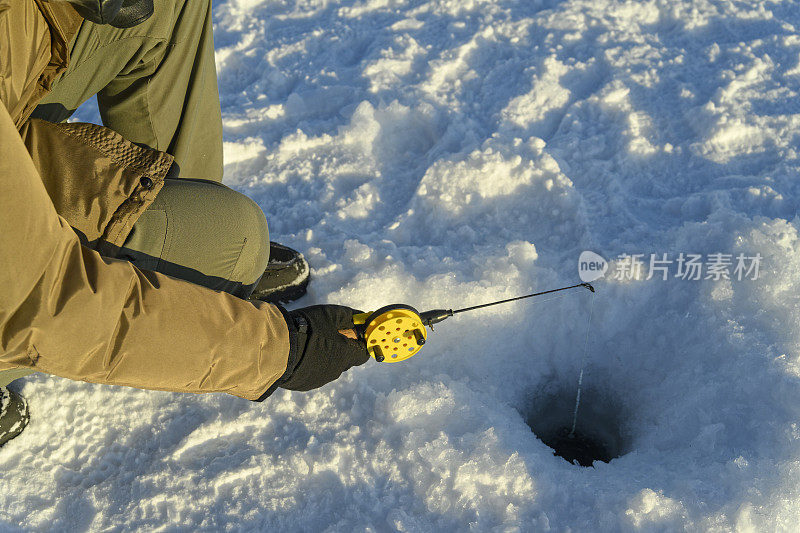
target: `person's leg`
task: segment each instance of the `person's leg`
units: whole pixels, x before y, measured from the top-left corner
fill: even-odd
[[[130,261],[142,269],[153,270],[217,290],[228,292],[243,299],[249,297],[267,267],[270,249],[267,222],[261,208],[246,196],[216,182],[190,179],[167,179],[163,188],[152,205],[141,216],[116,257]]]
[[[210,0],[156,0],[154,16],[135,28],[121,29],[84,22],[73,44],[70,66],[35,112],[36,117],[58,122],[64,120],[81,104],[96,93],[104,125],[121,133],[126,139],[174,154],[181,169],[180,176],[218,181],[222,180],[222,127],[214,58]],[[275,257],[266,270],[254,276],[247,272],[224,275],[232,256],[225,247],[257,233],[263,224],[260,220],[239,236],[215,231],[207,221],[223,215],[215,201],[198,197],[182,199],[170,193],[170,205],[186,205],[191,218],[179,223],[187,240],[180,252],[161,258],[156,249],[163,240],[163,209],[150,208],[135,226],[127,244],[137,265],[239,295],[253,290],[248,286],[261,280],[254,297],[272,302],[293,300],[303,295],[309,280],[309,265],[299,252],[277,245],[266,253]],[[223,218],[229,221],[213,228],[241,228],[236,210],[225,210]],[[260,252],[247,250],[254,245],[251,237],[243,252],[244,262],[249,254],[262,260]],[[205,213],[210,205],[219,211],[215,214]],[[212,238],[222,238],[221,243],[214,243]],[[192,227],[187,220],[193,220],[198,224]]]
[[[154,14],[145,22],[132,28],[121,29],[85,21],[73,42],[69,67],[34,113],[35,117],[56,122],[64,120],[81,104],[96,94],[103,124],[121,134],[127,139],[174,155],[183,176],[222,181],[222,127],[215,66],[210,0],[156,0]]]
[[[144,23],[124,30],[85,21],[73,42],[70,66],[35,112],[36,117],[54,121],[64,121],[81,104],[96,93],[104,125],[122,134],[124,138],[175,154],[183,176],[218,181],[222,179],[222,129],[214,57],[210,0],[156,0],[154,15]],[[169,179],[155,201],[135,225],[118,257],[130,260],[142,268],[157,271],[242,297],[247,297],[264,272],[268,260],[269,242],[265,216],[249,198],[221,185],[192,180],[184,185]]]

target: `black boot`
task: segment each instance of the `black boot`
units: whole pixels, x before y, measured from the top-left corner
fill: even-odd
[[[307,262],[302,254],[292,249],[274,242],[270,242],[270,253],[268,265],[263,276],[252,293],[251,298],[274,303],[293,301],[301,297],[306,293],[306,289],[310,279],[310,270]]]
[[[22,433],[29,421],[29,412],[27,403],[21,396],[14,392],[10,391],[4,387],[0,387],[0,447],[10,440]]]

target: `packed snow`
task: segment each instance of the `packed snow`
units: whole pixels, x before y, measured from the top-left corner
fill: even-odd
[[[437,326],[420,354],[398,364],[369,363],[310,393],[280,391],[261,405],[220,394],[197,396],[92,385],[37,374],[14,384],[30,401],[31,425],[0,451],[0,530],[542,531],[795,530],[800,520],[800,233],[796,215],[800,198],[800,8],[792,1],[444,0],[229,0],[214,2],[215,34],[225,136],[225,183],[253,197],[267,213],[273,239],[302,250],[313,268],[309,293],[293,307],[328,302],[369,310],[391,303],[456,308],[577,283],[580,252],[591,250],[609,261],[607,275],[596,283],[578,428],[602,430],[620,457],[585,469],[559,458],[530,429],[570,426],[592,295],[583,289],[458,315]],[[680,277],[678,258],[698,253],[707,267],[715,254],[730,254],[729,278],[704,269],[699,280]],[[760,271],[735,276],[737,257],[760,257]],[[669,260],[668,269],[649,276],[651,257]],[[80,108],[77,119],[98,120],[92,105]]]

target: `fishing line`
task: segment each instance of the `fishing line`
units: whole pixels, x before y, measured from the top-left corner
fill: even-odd
[[[571,429],[568,437],[572,438],[576,429],[577,417],[580,404],[582,389],[583,378],[588,352],[588,345],[595,297],[595,293],[592,292],[590,307],[587,323],[584,351],[581,364],[581,368],[578,381],[578,385],[575,404],[573,412],[573,417]]]

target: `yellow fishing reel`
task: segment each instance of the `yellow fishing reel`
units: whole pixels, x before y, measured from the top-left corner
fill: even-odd
[[[419,313],[413,307],[401,304],[393,304],[381,308],[376,311],[353,315],[353,319],[357,335],[366,342],[368,353],[379,362],[398,362],[406,360],[416,354],[426,342],[427,333]]]

